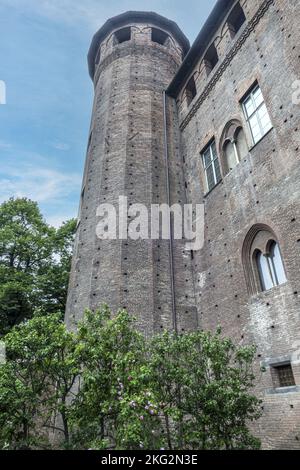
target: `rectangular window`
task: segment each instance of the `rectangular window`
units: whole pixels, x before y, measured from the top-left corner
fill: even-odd
[[[202,154],[203,165],[206,177],[207,188],[208,192],[212,190],[218,183],[221,179],[221,175],[219,162],[216,147],[215,141],[213,141]]]
[[[218,53],[216,48],[214,44],[211,44],[211,45],[208,49],[204,57],[204,61],[206,69],[207,76],[209,76],[209,75],[216,66],[219,60]]]
[[[247,96],[243,101],[243,107],[245,115],[247,121],[252,135],[253,143],[256,144],[272,127],[272,125],[264,99],[259,85],[256,85],[255,87]]]
[[[192,76],[186,86],[186,90],[187,105],[189,106],[197,95],[197,91],[195,81],[193,76]]]
[[[291,363],[287,363],[287,364],[280,365],[272,367],[273,371],[273,376],[274,384],[275,388],[279,388],[290,387],[295,386],[295,381]]]
[[[241,28],[246,21],[246,18],[243,10],[239,2],[236,5],[231,12],[229,16],[227,21],[229,28],[229,29],[233,38],[236,34]]]
[[[169,36],[163,31],[155,28],[152,28],[151,38],[153,42],[155,42],[162,45],[165,45],[167,40]]]
[[[131,40],[131,27],[125,27],[115,32],[114,35],[116,42],[120,44]]]

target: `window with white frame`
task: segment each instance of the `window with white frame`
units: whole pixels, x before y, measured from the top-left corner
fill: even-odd
[[[217,153],[215,140],[206,148],[206,149],[202,154],[202,158],[205,175],[206,179],[207,189],[208,192],[212,190],[218,183],[221,179],[220,165]]]
[[[257,252],[256,257],[257,266],[261,285],[262,290],[265,291],[279,285],[284,284],[287,280],[283,263],[278,243],[272,241],[272,243],[267,254],[264,254],[260,251]]]
[[[256,85],[243,101],[243,107],[245,115],[247,121],[252,135],[253,143],[256,144],[272,127],[272,125],[267,108],[259,85]]]

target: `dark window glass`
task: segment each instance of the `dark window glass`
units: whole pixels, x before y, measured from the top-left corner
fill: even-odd
[[[160,30],[155,28],[152,28],[152,41],[162,45],[166,45],[165,44],[169,36],[163,31]]]
[[[197,93],[196,85],[195,82],[194,77],[191,77],[191,78],[187,84],[186,88],[186,92],[187,102],[188,106],[189,106],[195,97]]]
[[[240,4],[238,3],[233,9],[228,18],[228,24],[230,28],[233,37],[239,30],[246,21],[246,18],[243,10]]]
[[[214,44],[211,44],[205,55],[204,59],[206,63],[207,74],[208,74],[214,69],[217,64],[219,59],[218,56],[217,50]]]
[[[276,375],[277,381],[276,385],[280,387],[281,388],[286,387],[295,386],[295,381],[293,371],[291,365],[292,364],[284,364],[286,365],[282,365],[274,367],[274,370]]]
[[[131,37],[131,29],[130,27],[126,27],[119,30],[114,33],[116,41],[120,44],[127,41],[130,41]]]

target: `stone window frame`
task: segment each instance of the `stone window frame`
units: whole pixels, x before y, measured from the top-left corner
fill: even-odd
[[[242,249],[242,260],[247,288],[250,295],[255,295],[264,292],[268,292],[272,289],[266,291],[263,290],[260,277],[256,257],[259,250],[265,255],[270,253],[270,248],[274,242],[278,244],[286,277],[288,283],[287,272],[280,242],[274,231],[266,224],[256,224],[247,232]],[[275,288],[285,284],[281,284],[278,286],[273,286]]]
[[[272,381],[273,387],[266,390],[266,393],[271,395],[275,394],[298,393],[300,392],[300,387],[297,381],[297,375],[295,369],[296,363],[294,359],[294,354],[287,354],[287,355],[269,358],[268,358],[260,362],[261,370],[265,372],[268,371],[270,375]],[[285,387],[280,385],[278,376],[276,373],[276,368],[281,367],[286,365],[290,365],[292,371],[295,384]]]
[[[296,386],[295,378],[292,365],[290,361],[288,362],[281,363],[274,365],[271,366],[271,373],[273,381],[274,387],[275,388],[279,389]],[[290,383],[283,383],[282,380],[285,380],[284,375],[289,375],[290,377]],[[283,368],[288,368],[289,373],[287,374],[283,374],[282,371]]]
[[[233,146],[237,161],[237,166],[246,155],[240,155],[237,146],[237,138],[240,131],[243,131],[245,142],[247,146],[249,153],[249,145],[246,133],[242,123],[239,119],[231,119],[225,126],[221,136],[219,147],[219,154],[221,157],[221,163],[223,175],[226,176],[233,168],[228,167],[227,157],[225,148],[228,143],[231,143]]]

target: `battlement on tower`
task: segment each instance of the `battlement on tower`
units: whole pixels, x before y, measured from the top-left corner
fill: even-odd
[[[109,19],[98,31],[94,36],[91,45],[88,55],[88,63],[90,76],[93,80],[97,66],[118,46],[125,47],[129,45],[133,46],[144,45],[153,45],[155,43],[162,47],[172,49],[175,54],[177,50],[178,57],[181,62],[189,50],[190,44],[188,40],[176,23],[164,17],[153,12],[129,11]]]

